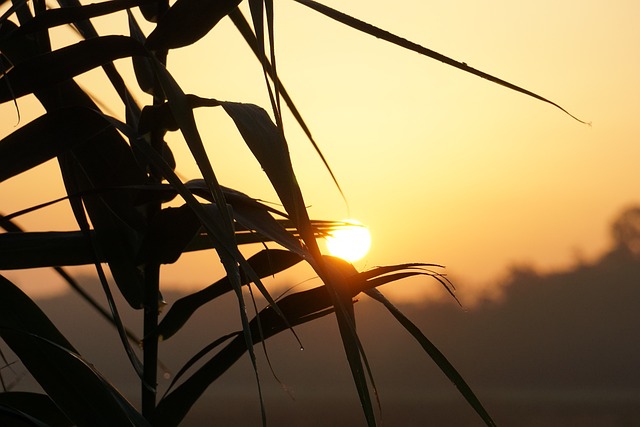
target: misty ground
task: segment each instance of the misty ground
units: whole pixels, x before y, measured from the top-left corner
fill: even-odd
[[[640,331],[637,318],[640,311],[640,259],[625,252],[611,251],[592,264],[582,264],[568,270],[543,275],[526,268],[513,269],[503,284],[503,297],[463,309],[450,300],[401,306],[402,310],[440,348],[468,382],[500,426],[640,426]],[[314,323],[295,328],[304,346],[303,352],[290,331],[281,334],[266,343],[274,374],[270,370],[261,348],[257,348],[260,375],[269,425],[304,426],[354,426],[365,425],[333,318],[328,316]],[[474,426],[483,424],[429,358],[381,305],[363,296],[356,305],[357,326],[379,389],[383,426]],[[116,333],[73,294],[38,301],[43,309],[83,355],[134,401],[139,389],[116,338]],[[254,374],[246,356],[210,388],[184,425],[260,425],[260,410]],[[174,374],[198,350],[221,335],[239,329],[237,304],[231,295],[195,314],[184,333],[161,343],[161,359]],[[33,388],[30,378],[20,378],[15,389]],[[165,297],[169,304],[180,296],[169,292]],[[133,326],[137,313],[124,313]],[[165,391],[170,380],[161,379],[160,390]],[[18,363],[12,369],[19,374],[24,369]],[[95,282],[85,285],[97,291]]]

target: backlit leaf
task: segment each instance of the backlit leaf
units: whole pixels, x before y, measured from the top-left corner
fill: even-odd
[[[176,301],[159,324],[157,333],[161,338],[166,340],[177,332],[186,322],[197,309],[216,298],[232,290],[232,287],[227,276],[211,285],[197,292],[184,297]],[[302,260],[301,257],[289,251],[274,249],[262,250],[246,260],[251,265],[255,272],[261,279],[278,273],[296,264]],[[245,279],[242,284],[245,285],[249,282]]]
[[[490,416],[474,393],[454,367],[432,342],[424,335],[421,330],[375,288],[364,292],[377,301],[383,304],[400,323],[416,340],[437,365],[444,374],[450,379],[467,401],[489,427],[496,425]]]
[[[150,50],[174,49],[192,44],[204,37],[218,22],[232,10],[239,5],[240,0],[177,0],[166,13],[161,16],[156,27],[148,37],[146,45]]]
[[[332,8],[312,0],[293,0],[339,22],[357,30],[401,47],[442,62],[453,67],[485,79],[497,84],[547,103],[559,109],[577,121],[584,124],[588,124],[569,113],[569,112],[559,105],[535,93],[494,76],[469,66],[464,62],[458,61],[432,50],[393,34]]]

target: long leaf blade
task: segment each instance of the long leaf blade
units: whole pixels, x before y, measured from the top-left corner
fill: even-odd
[[[0,335],[21,360],[47,393],[71,420],[80,425],[111,426],[148,426],[148,424],[132,406],[93,368],[78,356],[74,348],[55,327],[37,305],[12,283],[0,275],[0,293],[3,297],[0,301]]]
[[[95,68],[112,62],[117,59],[137,55],[147,55],[146,51],[142,45],[133,39],[125,36],[104,36],[83,41],[49,53],[29,58],[22,62],[16,63],[12,70],[5,75],[0,81],[0,103],[8,101],[52,86]],[[12,39],[7,40],[0,40],[0,48],[5,53],[5,44],[10,43]],[[44,74],[42,70],[48,70]]]
[[[439,61],[458,69],[485,79],[507,88],[534,98],[551,105],[559,109],[577,121],[584,124],[588,124],[570,113],[558,104],[533,92],[494,76],[469,66],[464,62],[458,61],[384,30],[346,14],[312,0],[293,0],[343,24],[362,32],[404,48]]]
[[[89,109],[74,107],[69,107],[50,112],[38,118],[14,132],[0,141],[0,182],[26,171],[68,151],[72,148],[91,139],[111,126]]]
[[[467,401],[474,409],[483,420],[487,426],[491,427],[496,425],[490,416],[474,393],[454,367],[432,342],[428,339],[416,325],[412,322],[396,307],[375,288],[365,291],[366,294],[375,300],[383,304],[407,331],[411,334],[443,372],[453,383]]]
[[[226,293],[232,291],[232,286],[227,276],[211,285],[193,294],[183,297],[175,302],[162,320],[158,327],[157,334],[161,339],[166,340],[176,333],[187,321],[195,311],[205,304]],[[289,251],[273,249],[267,249],[257,253],[246,260],[261,279],[278,273],[302,261],[301,257]],[[247,285],[246,277],[242,284]]]

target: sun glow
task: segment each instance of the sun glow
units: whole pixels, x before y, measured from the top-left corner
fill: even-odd
[[[326,238],[326,242],[327,248],[331,255],[341,258],[349,262],[353,262],[359,260],[365,256],[369,250],[371,245],[371,236],[367,227],[357,221],[349,219],[344,221],[346,225],[331,232]]]

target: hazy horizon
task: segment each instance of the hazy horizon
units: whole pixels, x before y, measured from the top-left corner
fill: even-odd
[[[640,341],[636,318],[640,308],[640,258],[617,247],[610,250],[592,263],[576,264],[573,269],[544,273],[522,267],[503,280],[501,298],[489,298],[462,309],[449,298],[400,305],[402,310],[453,363],[500,425],[543,426],[630,426],[640,422],[640,372],[636,369],[640,354]],[[332,315],[295,328],[305,348],[303,352],[290,333],[284,332],[266,342],[273,370],[283,385],[276,382],[261,351],[257,351],[260,376],[271,422],[295,426],[358,425],[364,423]],[[403,427],[424,425],[425,420],[436,426],[476,426],[482,423],[424,352],[381,306],[362,295],[355,305],[358,330],[369,359],[380,394],[385,425]],[[135,401],[138,385],[112,329],[75,296],[69,293],[52,298],[38,299],[38,303],[82,354]],[[211,386],[184,426],[198,426],[205,421],[244,426],[259,425],[259,407],[253,372],[246,356]],[[200,348],[217,337],[240,327],[234,295],[228,295],[197,312],[181,333],[161,344],[161,360],[173,373]],[[135,312],[124,310],[125,319],[136,331]],[[100,293],[98,284],[85,279],[82,284],[94,293]],[[182,293],[165,292],[169,308]],[[18,381],[18,389],[30,385],[28,378]],[[169,380],[160,378],[160,388],[163,393]],[[294,395],[292,400],[284,386]]]

